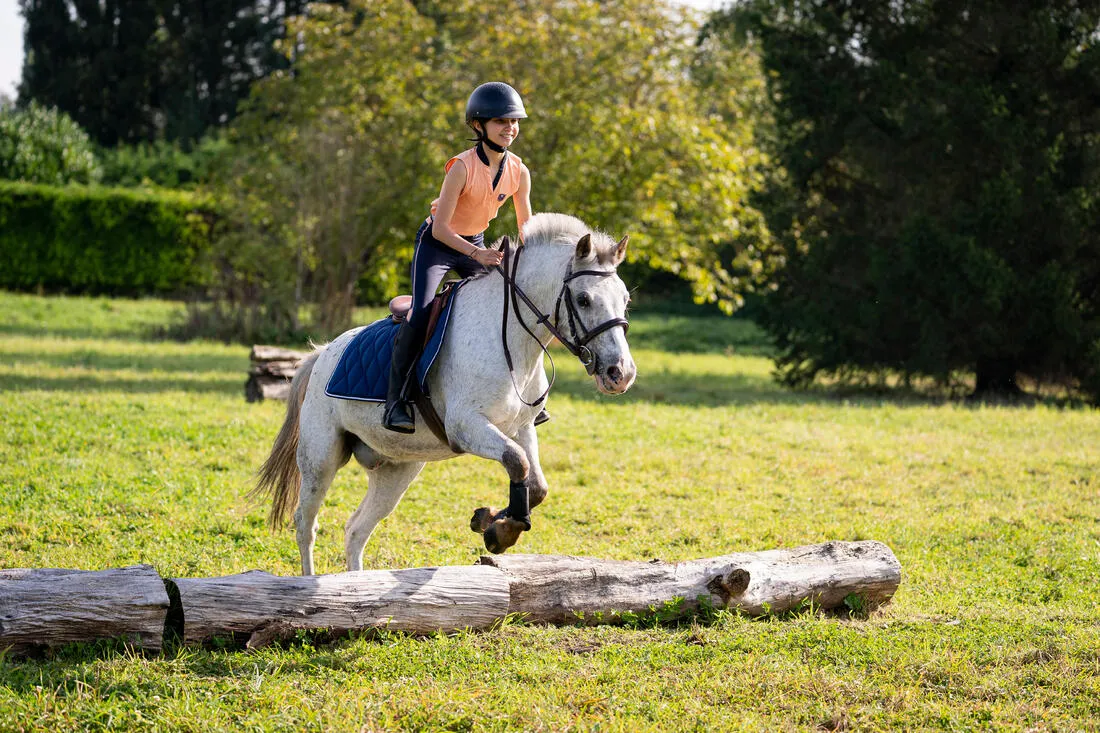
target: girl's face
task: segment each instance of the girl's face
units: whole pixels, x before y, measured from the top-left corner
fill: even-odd
[[[494,118],[485,123],[485,133],[490,140],[501,147],[509,147],[519,135],[519,119],[509,118]]]

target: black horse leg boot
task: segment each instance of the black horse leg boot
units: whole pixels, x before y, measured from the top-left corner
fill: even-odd
[[[415,431],[415,422],[411,407],[407,400],[408,381],[414,369],[416,358],[419,352],[419,340],[415,329],[406,322],[399,327],[394,344],[383,422],[384,428],[396,432],[410,434]]]

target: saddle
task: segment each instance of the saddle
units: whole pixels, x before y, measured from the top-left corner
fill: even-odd
[[[385,402],[394,338],[411,305],[411,296],[394,297],[390,305],[391,314],[363,328],[346,347],[326,387],[325,393],[330,397],[362,401]],[[429,399],[427,384],[428,373],[440,351],[454,300],[459,289],[465,281],[452,281],[438,294],[432,304],[425,342],[415,368],[416,376],[410,389],[410,395],[424,417],[426,426],[445,444],[449,444],[444,427]]]
[[[431,341],[441,315],[447,308],[453,295],[457,290],[457,281],[453,280],[445,283],[441,291],[436,295],[431,304],[427,330],[422,348],[426,347]],[[401,324],[406,320],[408,313],[411,309],[412,299],[411,295],[404,294],[396,296],[389,301],[390,318],[394,323]]]

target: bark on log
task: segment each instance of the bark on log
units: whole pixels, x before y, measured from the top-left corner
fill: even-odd
[[[511,612],[525,614],[530,621],[553,623],[577,622],[581,617],[590,622],[597,613],[604,618],[625,612],[645,615],[654,607],[660,609],[675,598],[684,599],[676,613],[687,614],[699,610],[701,597],[714,608],[736,609],[753,616],[792,610],[808,599],[824,610],[842,608],[849,597],[858,598],[859,609],[869,612],[891,599],[901,581],[901,565],[887,545],[873,541],[856,542],[832,542],[783,550],[742,553],[679,563],[610,561],[576,557],[516,554],[481,557],[481,563],[503,570],[511,579]]]
[[[182,604],[185,642],[201,642],[217,636],[249,634],[251,647],[295,629],[325,629],[335,632],[381,628],[417,633],[487,628],[509,613],[509,583],[504,574],[490,566],[458,566],[393,570],[360,571],[307,577],[279,577],[258,570],[228,577],[171,580],[178,587]]]
[[[58,646],[68,643],[120,637],[145,649],[155,651],[161,648],[169,599],[162,579],[150,565],[137,565],[124,568],[95,571],[55,569],[20,569],[0,570],[0,650],[8,646],[14,654],[22,654],[42,646]]]

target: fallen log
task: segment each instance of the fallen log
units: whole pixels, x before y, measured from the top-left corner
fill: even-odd
[[[524,614],[529,621],[558,624],[582,621],[600,623],[623,613],[646,614],[661,608],[664,620],[700,611],[703,604],[716,609],[736,610],[751,616],[786,612],[809,602],[823,610],[852,607],[867,613],[891,599],[901,580],[901,565],[886,544],[873,541],[833,542],[787,549],[740,553],[679,563],[612,561],[578,557],[516,554],[481,557],[480,563],[501,569],[510,578],[510,612]]]
[[[245,385],[245,393],[246,401],[253,402],[269,399],[286,400],[289,392],[290,381],[301,362],[309,353],[305,352],[264,345],[254,345],[251,350],[249,376]]]
[[[530,622],[558,624],[616,623],[655,612],[662,622],[709,609],[734,609],[751,616],[782,613],[810,603],[823,610],[848,608],[866,614],[890,600],[901,581],[901,567],[891,550],[881,542],[834,542],[788,549],[741,553],[676,563],[614,561],[570,556],[502,555],[481,558],[478,565],[350,572],[308,577],[281,577],[258,571],[217,578],[177,578],[164,582],[149,565],[96,572],[65,570],[0,570],[0,646],[21,653],[38,646],[121,636],[148,649],[161,649],[165,626],[188,642],[199,643],[221,636],[246,637],[252,648],[306,630],[325,630],[336,635],[350,631],[381,628],[418,634],[485,629],[511,614],[520,614]]]
[[[296,362],[300,361],[307,356],[309,352],[295,350],[272,346],[256,344],[250,349],[250,360],[259,363],[284,362]]]
[[[6,647],[15,654],[23,654],[43,646],[54,647],[73,642],[83,642],[109,638],[121,638],[132,644],[154,651],[161,648],[169,600],[163,581],[151,565],[137,565],[124,568],[95,571],[55,569],[20,569],[0,570],[0,651]]]
[[[185,642],[202,642],[219,636],[248,635],[251,648],[301,629],[324,629],[335,633],[382,628],[420,634],[487,628],[509,613],[509,582],[503,573],[489,566],[423,568],[390,571],[376,570],[301,577],[282,577],[256,571],[220,578],[172,579],[179,590],[183,615],[183,637]]]
[[[284,401],[289,397],[290,379],[283,377],[276,377],[265,375],[256,375],[250,374],[245,384],[245,396],[247,402],[260,402],[266,399],[272,399]]]

